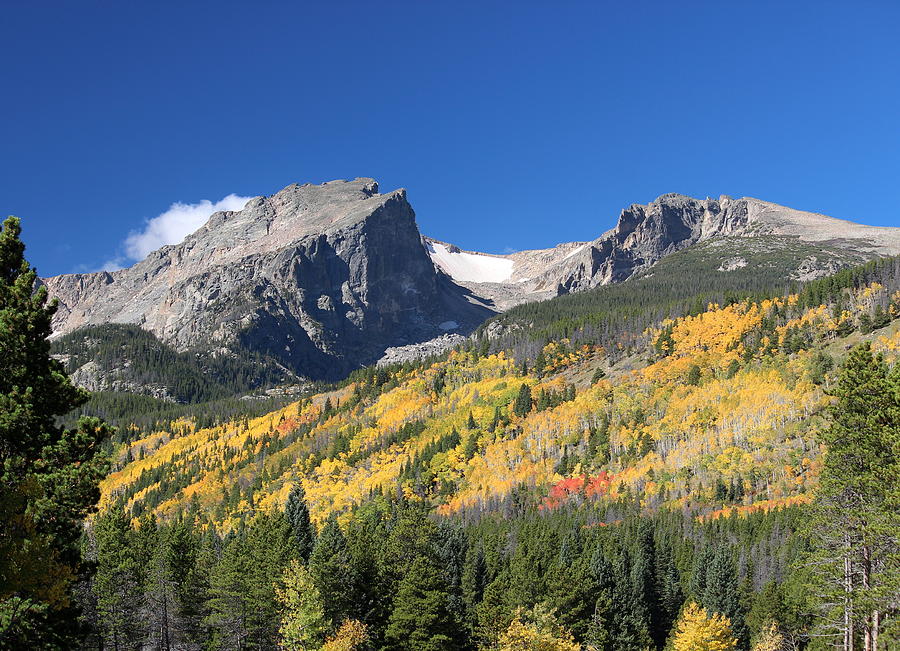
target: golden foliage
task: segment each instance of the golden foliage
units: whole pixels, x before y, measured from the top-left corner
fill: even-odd
[[[328,639],[321,649],[321,651],[356,651],[365,647],[369,640],[369,637],[366,625],[358,620],[348,620],[344,621],[336,633]]]
[[[751,651],[783,651],[785,643],[784,636],[778,630],[776,622],[769,622],[763,629],[753,646]]]
[[[711,616],[703,609],[694,602],[690,602],[685,608],[676,625],[676,631],[673,643],[674,651],[731,651],[736,649],[737,641],[733,636],[728,618],[718,613]]]
[[[609,488],[592,499],[616,498],[627,493],[652,506],[718,501],[714,516],[772,508],[806,500],[816,484],[821,463],[814,436],[830,398],[810,378],[812,351],[781,353],[781,345],[800,328],[821,345],[831,343],[841,322],[857,318],[853,309],[836,316],[822,305],[795,313],[793,318],[767,330],[762,322],[798,303],[796,297],[709,307],[708,312],[669,321],[646,333],[648,343],[669,331],[665,356],[641,367],[623,365],[610,376],[587,387],[583,382],[572,399],[519,418],[511,407],[524,382],[536,397],[542,391],[559,395],[580,370],[593,368],[603,351],[562,341],[547,345],[542,352],[546,362],[543,377],[522,376],[514,362],[502,353],[483,357],[459,350],[429,367],[394,373],[385,388],[360,394],[361,383],[308,398],[261,417],[203,429],[181,420],[165,431],[148,433],[120,454],[135,459],[104,480],[102,504],[120,503],[127,508],[141,506],[167,518],[195,503],[226,531],[249,511],[283,505],[292,483],[302,482],[313,520],[319,524],[333,512],[346,512],[376,492],[400,490],[411,499],[430,501],[442,514],[480,508],[524,485],[545,491],[565,479],[609,473]],[[868,286],[849,304],[866,308],[886,298],[882,287]],[[717,481],[734,488],[738,497],[725,505],[712,494]],[[878,339],[879,349],[900,352],[900,333]],[[459,442],[434,452],[456,433]],[[404,473],[415,461],[418,480]],[[326,399],[336,408],[325,415]]]
[[[526,612],[520,607],[516,612],[513,620],[507,629],[500,634],[496,643],[493,647],[499,651],[579,651],[580,647],[574,640],[571,634],[557,623],[551,612],[537,607],[530,612]]]

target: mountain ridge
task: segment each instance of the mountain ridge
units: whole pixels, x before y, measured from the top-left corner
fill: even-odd
[[[734,199],[725,195],[701,200],[677,193],[667,193],[647,204],[632,204],[621,212],[616,224],[593,241],[561,243],[552,248],[527,250],[510,254],[487,254],[459,249],[458,255],[486,255],[512,262],[509,276],[500,282],[475,282],[466,276],[453,278],[505,308],[528,301],[623,281],[651,267],[664,256],[715,237],[751,237],[767,235],[797,239],[804,242],[851,253],[854,263],[860,259],[900,253],[900,229],[864,225],[749,197]],[[815,269],[816,260],[805,260],[805,275],[807,279],[833,272],[831,265]],[[441,260],[446,272],[449,264]]]
[[[50,294],[61,300],[53,325],[57,337],[83,326],[111,323],[138,324],[181,351],[198,348],[226,353],[229,349],[240,348],[267,355],[298,374],[314,378],[336,379],[358,366],[374,362],[388,346],[412,343],[441,335],[441,325],[453,322],[462,330],[476,327],[490,312],[466,299],[467,292],[442,275],[437,274],[422,244],[412,208],[403,189],[380,195],[373,179],[357,179],[316,185],[292,185],[270,197],[252,198],[242,211],[214,213],[206,224],[179,244],[163,247],[132,267],[114,272],[58,276],[44,280]]]
[[[270,196],[250,199],[242,210],[217,212],[179,244],[164,246],[131,267],[117,271],[62,275],[44,279],[50,293],[61,301],[53,326],[57,337],[84,327],[111,323],[132,324],[148,330],[175,349],[206,355],[234,355],[247,350],[300,377],[334,380],[363,365],[374,363],[388,351],[419,350],[426,341],[452,342],[470,333],[489,317],[514,306],[621,282],[649,271],[664,257],[716,238],[750,242],[762,236],[815,244],[786,269],[792,278],[810,279],[877,256],[900,252],[900,229],[861,225],[752,198],[696,199],[672,192],[646,204],[633,204],[621,211],[615,226],[590,242],[564,242],[550,248],[495,255],[469,251],[421,234],[404,188],[381,194],[374,178],[360,178],[319,184],[293,184]],[[722,260],[719,271],[725,273],[749,263],[737,252]]]

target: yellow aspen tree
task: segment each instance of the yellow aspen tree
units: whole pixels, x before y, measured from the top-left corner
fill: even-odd
[[[751,651],[782,651],[785,641],[783,636],[779,631],[775,622],[769,622],[763,629],[753,646]]]
[[[336,633],[328,639],[321,649],[321,651],[356,651],[363,648],[369,641],[369,637],[367,628],[365,624],[357,620],[351,620],[349,619],[344,621]]]
[[[732,651],[736,649],[737,641],[733,636],[729,619],[718,613],[711,616],[702,608],[692,601],[686,607],[676,625],[676,633],[673,643],[674,651]]]

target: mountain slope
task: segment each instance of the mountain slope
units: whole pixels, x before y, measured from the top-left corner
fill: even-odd
[[[700,200],[677,194],[667,194],[646,205],[635,204],[622,211],[614,228],[592,241],[561,244],[551,249],[524,251],[508,255],[491,255],[466,252],[445,243],[433,242],[429,250],[436,264],[457,281],[505,309],[517,304],[620,282],[646,271],[666,256],[713,239],[733,240],[732,250],[746,246],[753,250],[753,240],[761,237],[810,246],[809,254],[794,259],[788,276],[795,279],[808,279],[828,274],[837,268],[875,257],[900,254],[900,229],[866,226],[751,198],[734,199],[727,197]],[[472,261],[479,261],[496,272],[479,274]],[[734,253],[732,264],[742,265],[740,250]]]
[[[550,509],[571,500],[637,497],[648,507],[690,505],[711,514],[723,506],[755,511],[806,500],[817,479],[822,455],[813,435],[823,422],[832,360],[862,338],[873,340],[876,349],[895,357],[900,349],[900,267],[896,259],[858,273],[843,273],[810,284],[798,295],[711,307],[702,313],[651,325],[630,349],[575,346],[565,339],[549,343],[526,372],[504,352],[481,357],[476,350],[453,352],[446,360],[416,368],[365,371],[344,387],[306,399],[263,417],[201,430],[182,422],[165,431],[151,433],[119,450],[120,467],[104,485],[104,501],[126,505],[136,515],[151,509],[166,518],[194,503],[227,528],[249,512],[283,503],[292,483],[302,482],[315,519],[321,522],[332,512],[345,512],[381,492],[407,496],[446,513],[482,514],[528,498]]]
[[[380,195],[372,178],[312,185],[291,185],[273,196],[253,198],[242,211],[214,213],[206,224],[177,245],[162,247],[128,270],[58,276],[45,280],[51,295],[61,300],[54,325],[57,336],[84,326],[114,323],[139,325],[180,351],[242,350],[265,356],[301,376],[336,380],[359,366],[376,361],[387,347],[413,343],[440,335],[451,321],[464,332],[479,324],[491,311],[468,300],[465,291],[435,269],[425,251],[404,189]]]

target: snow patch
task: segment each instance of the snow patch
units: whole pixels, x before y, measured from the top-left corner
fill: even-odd
[[[578,247],[566,255],[563,259],[564,260],[571,258],[585,249],[587,245],[585,244]]]
[[[455,280],[465,282],[488,282],[499,283],[507,281],[512,274],[514,262],[509,259],[463,252],[453,252],[445,245],[435,242],[429,242],[427,246],[429,254],[436,265]]]

